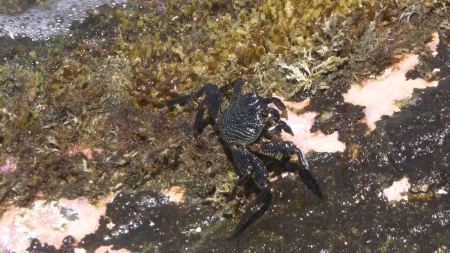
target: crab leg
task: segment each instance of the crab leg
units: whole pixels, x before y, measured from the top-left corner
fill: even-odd
[[[174,106],[178,104],[183,104],[192,101],[192,100],[197,101],[199,97],[201,97],[205,91],[206,91],[209,86],[212,86],[212,84],[209,84],[204,86],[193,95],[191,94],[186,95],[166,101],[165,105],[168,107],[170,107]]]
[[[205,111],[207,107],[210,115],[213,119],[216,124],[221,108],[221,93],[219,89],[215,84],[209,84],[204,86],[198,91],[193,95],[190,94],[173,99],[166,102],[166,106],[170,107],[178,104],[182,104],[193,100],[196,101],[206,92],[205,99],[201,103],[195,119],[193,128],[194,130],[194,138],[197,139],[198,133],[201,127],[201,122]]]
[[[302,152],[290,141],[275,141],[271,142],[265,142],[260,145],[252,145],[251,148],[252,151],[266,155],[270,155],[276,157],[281,155],[284,157],[290,157],[295,154],[297,155],[299,161],[303,168],[299,168],[299,174],[302,178],[304,174],[305,175],[316,191],[318,196],[322,199],[322,193],[320,187],[310,171],[309,166]]]
[[[242,175],[237,181],[236,184],[233,189],[229,196],[227,201],[229,201],[233,198],[234,198],[236,192],[239,187],[245,184],[250,177],[253,170],[253,167],[249,160],[247,155],[245,151],[242,150],[242,148],[239,148],[235,146],[231,147],[232,155],[234,159],[237,164],[240,171]]]
[[[240,78],[239,78],[234,81],[221,87],[220,90],[222,92],[230,90],[232,87],[233,89],[233,94],[231,100],[230,99],[230,104],[234,102],[239,98],[242,88],[243,84],[243,80]]]
[[[199,109],[196,115],[193,127],[194,131],[194,138],[197,139],[198,133],[201,127],[201,122],[204,115],[205,110],[208,109],[210,115],[213,119],[216,125],[221,109],[221,92],[234,88],[231,103],[235,101],[239,98],[242,88],[243,84],[243,80],[239,78],[234,81],[220,88],[216,85],[210,84],[204,86],[194,94],[190,94],[186,95],[170,100],[165,103],[166,106],[171,107],[180,104],[186,103],[192,101],[197,101],[205,92],[206,94],[204,99],[199,106]]]
[[[272,132],[276,132],[282,130],[287,133],[293,136],[294,136],[294,134],[292,130],[288,124],[284,121],[280,120],[281,121],[276,122],[275,128],[269,131]]]
[[[270,107],[268,107],[268,110],[271,115],[272,113],[273,121],[275,122],[279,122],[280,120],[280,114],[278,110],[274,108]]]
[[[193,95],[189,94],[190,95],[179,96],[181,97],[176,98],[166,101],[165,105],[168,107],[170,107],[174,106],[178,104],[181,104],[189,102],[193,100],[195,100]]]
[[[264,102],[267,104],[274,103],[277,108],[282,112],[281,116],[286,119],[288,119],[286,106],[284,104],[279,98],[273,97],[267,97],[269,98],[264,98]]]
[[[214,125],[217,121],[220,111],[221,98],[221,94],[219,88],[215,85],[210,84],[204,87],[206,87],[206,93],[205,98],[200,105],[199,108],[198,112],[195,119],[193,128],[194,130],[194,138],[197,139],[198,133],[201,127],[201,123],[204,113],[205,109],[208,108],[209,113],[211,117],[214,121]],[[200,91],[195,94],[197,95]]]
[[[244,214],[241,218],[232,235],[229,236],[228,239],[233,239],[238,237],[243,232],[255,221],[259,218],[266,212],[270,205],[272,197],[269,186],[269,178],[268,173],[263,164],[261,160],[251,153],[246,154],[248,160],[251,164],[253,168],[254,173],[256,182],[258,187],[261,191],[256,198],[252,202]]]

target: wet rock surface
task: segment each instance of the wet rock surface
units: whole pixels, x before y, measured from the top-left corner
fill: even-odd
[[[207,209],[194,206],[177,205],[173,203],[169,202],[168,198],[153,190],[134,193],[119,193],[116,197],[113,203],[108,204],[106,216],[101,219],[99,229],[94,233],[88,235],[78,243],[78,247],[85,248],[89,253],[102,246],[114,245],[112,249],[119,249],[124,248],[134,252],[153,252],[157,249],[163,252],[178,252],[190,247],[201,238],[200,233],[203,219],[208,220],[207,215],[211,215]],[[209,218],[209,222],[214,221]]]

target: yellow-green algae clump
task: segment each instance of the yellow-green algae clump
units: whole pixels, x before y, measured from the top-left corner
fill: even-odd
[[[135,70],[136,83],[130,89],[137,102],[144,105],[151,102],[157,105],[169,98],[185,92],[191,92],[207,82],[222,84],[230,81],[238,76],[244,76],[265,95],[270,92],[276,92],[291,97],[304,88],[315,90],[327,87],[327,82],[321,79],[323,75],[350,67],[351,71],[342,71],[338,73],[355,79],[380,72],[387,64],[392,63],[394,55],[406,47],[421,46],[410,42],[410,37],[424,39],[430,34],[417,36],[424,31],[416,32],[414,26],[425,13],[439,5],[434,3],[416,5],[412,2],[384,1],[378,2],[342,1],[338,3],[330,1],[297,1],[289,0],[260,2],[244,1],[190,1],[174,4],[168,3],[164,13],[155,13],[154,1],[142,4],[137,12],[131,9],[117,11],[120,33],[115,45],[115,51],[120,57],[131,58],[140,64]],[[157,92],[146,87],[150,84],[154,85]],[[410,6],[415,6],[412,11],[408,12]]]
[[[210,82],[220,85],[242,76],[264,96],[275,92],[293,98],[306,88],[312,93],[327,89],[335,79],[359,80],[367,76],[377,74],[396,59],[396,53],[420,48],[428,38],[430,31],[440,24],[445,3],[430,1],[418,3],[411,1],[287,1],[130,1],[127,8],[107,10],[107,14],[90,18],[98,23],[87,28],[82,25],[70,36],[60,36],[42,42],[19,41],[1,49],[2,57],[0,71],[0,101],[1,111],[0,162],[15,161],[15,171],[0,174],[0,200],[4,208],[6,203],[28,205],[37,195],[49,198],[88,196],[93,202],[109,191],[122,187],[136,188],[148,186],[161,190],[173,184],[188,187],[187,198],[192,201],[211,203],[221,212],[234,215],[224,197],[233,185],[236,177],[215,133],[209,125],[200,136],[209,145],[193,144],[191,124],[196,111],[179,109],[170,116],[166,110],[157,109],[168,99],[196,91],[203,85]]]

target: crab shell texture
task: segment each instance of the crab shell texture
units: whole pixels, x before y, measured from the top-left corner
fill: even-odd
[[[250,144],[257,140],[264,128],[268,120],[268,107],[264,100],[254,92],[242,96],[229,106],[218,120],[218,126],[221,132],[221,136],[228,145],[240,145],[245,146]]]

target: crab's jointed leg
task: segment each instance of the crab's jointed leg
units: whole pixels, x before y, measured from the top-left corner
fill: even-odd
[[[208,108],[209,113],[211,117],[214,121],[216,123],[220,113],[221,109],[221,93],[217,85],[209,84],[204,86],[198,91],[193,95],[190,94],[173,99],[166,102],[166,106],[171,107],[177,104],[181,104],[189,102],[193,100],[196,101],[205,93],[206,93],[204,100],[201,103],[195,119],[193,128],[194,130],[194,136],[197,140],[198,133],[201,127],[201,122],[206,108]]]
[[[294,136],[294,134],[292,130],[288,124],[284,121],[280,120],[281,121],[277,122],[274,128],[268,132],[277,132],[282,130],[287,133],[293,136]]]
[[[232,154],[233,158],[237,164],[240,171],[242,175],[237,181],[235,186],[229,196],[227,201],[229,201],[233,198],[234,198],[236,192],[238,188],[245,184],[250,177],[253,170],[253,167],[249,160],[247,155],[245,151],[241,148],[239,148],[235,146],[231,147],[230,146]]]
[[[234,81],[221,87],[219,91],[224,92],[230,90],[232,87],[233,89],[233,93],[232,97],[230,101],[230,104],[236,101],[240,96],[243,84],[244,84],[242,79],[240,78],[239,78]]]
[[[282,112],[281,115],[282,118],[288,119],[287,111],[286,107],[282,101],[278,98],[274,97],[268,97],[263,99],[266,104],[274,103],[277,108]]]
[[[261,190],[257,197],[252,202],[240,220],[233,233],[227,239],[231,239],[237,238],[243,232],[255,221],[265,213],[269,207],[271,202],[271,195],[269,185],[269,176],[262,161],[251,153],[237,149],[233,149],[233,156],[243,173],[243,176],[239,178],[233,191],[231,197],[235,194],[237,188],[245,183],[253,171],[255,180],[259,189]]]
[[[218,87],[215,85],[210,84],[206,86],[206,94],[204,99],[200,105],[199,108],[198,112],[195,119],[193,128],[194,130],[194,135],[195,139],[197,139],[198,133],[201,127],[201,123],[204,113],[205,109],[208,108],[209,113],[215,124],[216,123],[220,112],[221,102],[221,93]]]
[[[250,146],[250,149],[255,152],[266,155],[277,157],[290,157],[295,154],[296,154],[301,165],[299,168],[299,176],[305,175],[316,191],[318,196],[322,199],[322,193],[320,187],[310,171],[309,166],[302,152],[295,146],[293,142],[289,141],[274,141],[272,142],[266,142],[259,144]]]
[[[199,106],[199,109],[196,115],[193,128],[194,130],[194,136],[197,140],[198,133],[201,127],[201,123],[204,113],[207,108],[211,117],[214,121],[214,124],[217,123],[217,120],[221,111],[221,92],[226,91],[233,88],[233,93],[232,98],[230,103],[232,103],[238,99],[240,95],[242,89],[243,83],[242,79],[239,78],[234,81],[220,88],[216,85],[212,84],[208,84],[204,86],[194,94],[185,95],[168,101],[164,104],[168,107],[172,107],[178,104],[183,104],[192,101],[197,101],[205,92],[206,94],[204,99]]]

